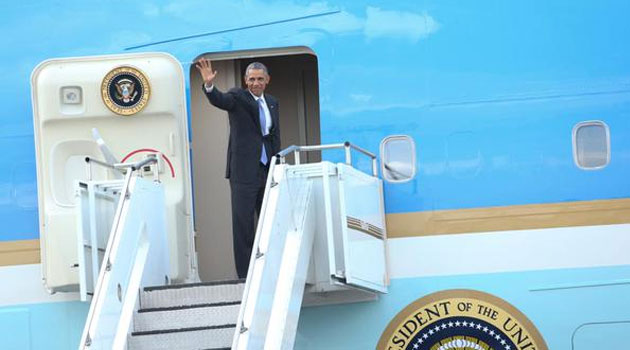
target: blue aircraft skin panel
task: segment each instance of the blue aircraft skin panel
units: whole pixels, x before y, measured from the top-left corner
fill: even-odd
[[[204,53],[300,46],[309,47],[318,57],[321,142],[330,144],[347,140],[376,153],[384,136],[408,134],[416,141],[417,176],[405,184],[384,184],[386,213],[398,213],[626,198],[630,195],[630,49],[628,45],[630,2],[622,0],[595,1],[535,0],[524,2],[489,0],[466,2],[451,0],[348,1],[321,2],[295,1],[124,1],[92,2],[70,0],[61,2],[6,2],[0,15],[0,95],[3,101],[0,110],[0,221],[0,242],[38,239],[37,187],[31,101],[30,74],[40,62],[52,58],[157,51],[169,52],[181,62],[185,73],[187,98],[189,105],[191,60]],[[468,288],[488,292],[508,301],[527,316],[541,332],[550,349],[572,349],[570,334],[575,331],[576,350],[620,347],[616,339],[627,338],[630,309],[628,266],[396,279],[379,302],[304,309],[301,317],[295,349],[372,349],[390,320],[409,303],[432,292],[455,288]],[[77,301],[0,307],[0,349],[68,349],[77,347],[88,306]],[[578,122],[599,119],[610,127],[611,162],[603,170],[583,171],[573,163],[572,129]],[[355,165],[364,171],[371,169],[367,158],[355,154]],[[326,160],[344,161],[341,153],[326,153]],[[596,284],[601,281],[607,285],[565,289],[567,285]],[[557,289],[534,292],[551,286]]]
[[[7,350],[65,350],[78,348],[82,330],[85,322],[89,307],[89,303],[75,302],[55,302],[51,303],[29,304],[0,308],[0,349]]]
[[[572,349],[572,335],[575,331],[575,349],[607,349],[619,345],[618,340],[626,337],[630,328],[630,300],[625,297],[630,291],[630,266],[572,269],[467,275],[393,279],[388,294],[380,296],[379,302],[369,302],[341,305],[303,308],[300,317],[295,350],[345,349],[373,349],[390,321],[410,303],[433,292],[460,288],[482,290],[505,300],[525,314],[541,333],[550,349]],[[0,328],[6,336],[11,329],[11,337],[0,337],[0,349],[25,349],[24,344],[29,344],[32,350],[49,349],[54,350],[77,348],[89,304],[77,302],[58,302],[0,308]]]
[[[623,135],[630,133],[630,48],[625,44],[630,25],[625,16],[630,12],[630,3],[623,1],[535,1],[524,3],[481,1],[466,5],[456,1],[424,1],[311,3],[303,1],[264,4],[256,1],[245,4],[197,1],[180,3],[160,2],[151,3],[115,1],[101,4],[70,1],[59,3],[5,3],[0,28],[6,33],[0,41],[5,54],[0,57],[2,101],[0,143],[4,152],[0,165],[5,170],[0,177],[0,219],[4,219],[1,241],[38,238],[33,134],[29,74],[38,63],[48,58],[164,50],[176,56],[188,72],[191,61],[201,53],[292,46],[309,46],[318,56],[319,69],[322,143],[333,143],[348,140],[377,153],[380,139],[392,134],[409,134],[417,143],[417,176],[411,183],[397,185],[385,184],[386,212],[392,213],[620,198],[630,196],[630,184],[625,179],[630,167],[630,144]],[[579,170],[573,162],[571,132],[577,122],[595,119],[604,121],[611,129],[611,164],[599,171]],[[356,157],[358,166],[369,169],[367,160]],[[329,154],[327,160],[342,161],[342,155]]]
[[[630,326],[630,300],[622,296],[630,292],[630,266],[617,267],[501,273],[397,279],[392,280],[388,294],[381,296],[379,302],[371,302],[308,308],[303,308],[300,317],[295,349],[305,350],[336,349],[373,349],[390,321],[410,303],[433,292],[459,288],[481,290],[506,300],[528,317],[541,334],[550,349],[572,349],[572,335],[577,329],[576,338],[580,349],[609,349],[604,344],[619,344],[619,340],[627,337]],[[578,327],[598,322],[603,333],[595,334],[593,328]]]

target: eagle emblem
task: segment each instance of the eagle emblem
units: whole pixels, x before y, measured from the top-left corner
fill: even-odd
[[[135,87],[135,83],[129,79],[121,79],[114,85],[117,91],[116,98],[121,99],[124,103],[128,103],[134,101],[138,94],[138,92],[134,91]]]
[[[150,88],[148,80],[144,74],[139,69],[129,66],[122,66],[112,69],[104,78],[101,87],[101,95],[106,106],[113,112],[117,114],[127,116],[135,114],[141,111],[147,105],[150,94]]]

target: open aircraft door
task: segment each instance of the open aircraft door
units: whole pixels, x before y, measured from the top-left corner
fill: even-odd
[[[46,60],[36,67],[31,77],[36,149],[40,236],[43,280],[50,292],[78,290],[78,251],[75,186],[79,181],[116,179],[119,175],[95,162],[86,163],[86,157],[107,163],[136,161],[157,154],[159,175],[165,189],[167,233],[171,258],[169,279],[177,281],[197,279],[192,212],[192,194],[184,75],[181,65],[173,56],[163,53],[140,53],[136,54]],[[154,169],[143,169],[148,175]],[[104,251],[104,247],[92,247]]]

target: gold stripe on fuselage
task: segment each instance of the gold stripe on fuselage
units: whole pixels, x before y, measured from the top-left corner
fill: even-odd
[[[533,229],[630,223],[630,199],[616,199],[614,200],[600,200],[496,207],[390,214],[386,214],[387,234],[388,238],[416,237],[421,236],[515,230]],[[40,263],[40,246],[39,239],[31,240],[12,241],[0,242],[0,266]]]
[[[21,240],[0,242],[0,266],[18,265],[27,264],[35,264],[40,263],[40,242],[38,238],[33,240]]]
[[[630,199],[616,199],[614,200],[599,200],[511,206],[468,209],[446,210],[392,214],[386,214],[387,238],[416,237],[420,236],[482,232],[533,229],[630,223]]]

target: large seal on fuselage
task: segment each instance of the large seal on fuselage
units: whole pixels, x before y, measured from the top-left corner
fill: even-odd
[[[398,313],[383,333],[377,345],[377,350],[518,350],[548,350],[546,343],[532,322],[516,308],[498,297],[478,291],[461,289],[436,292],[417,300]]]
[[[113,112],[117,114],[127,116],[135,114],[141,111],[147,105],[150,95],[150,86],[147,78],[139,69],[129,66],[120,66],[107,73],[102,82],[101,87],[101,92],[102,98],[106,106]]]

